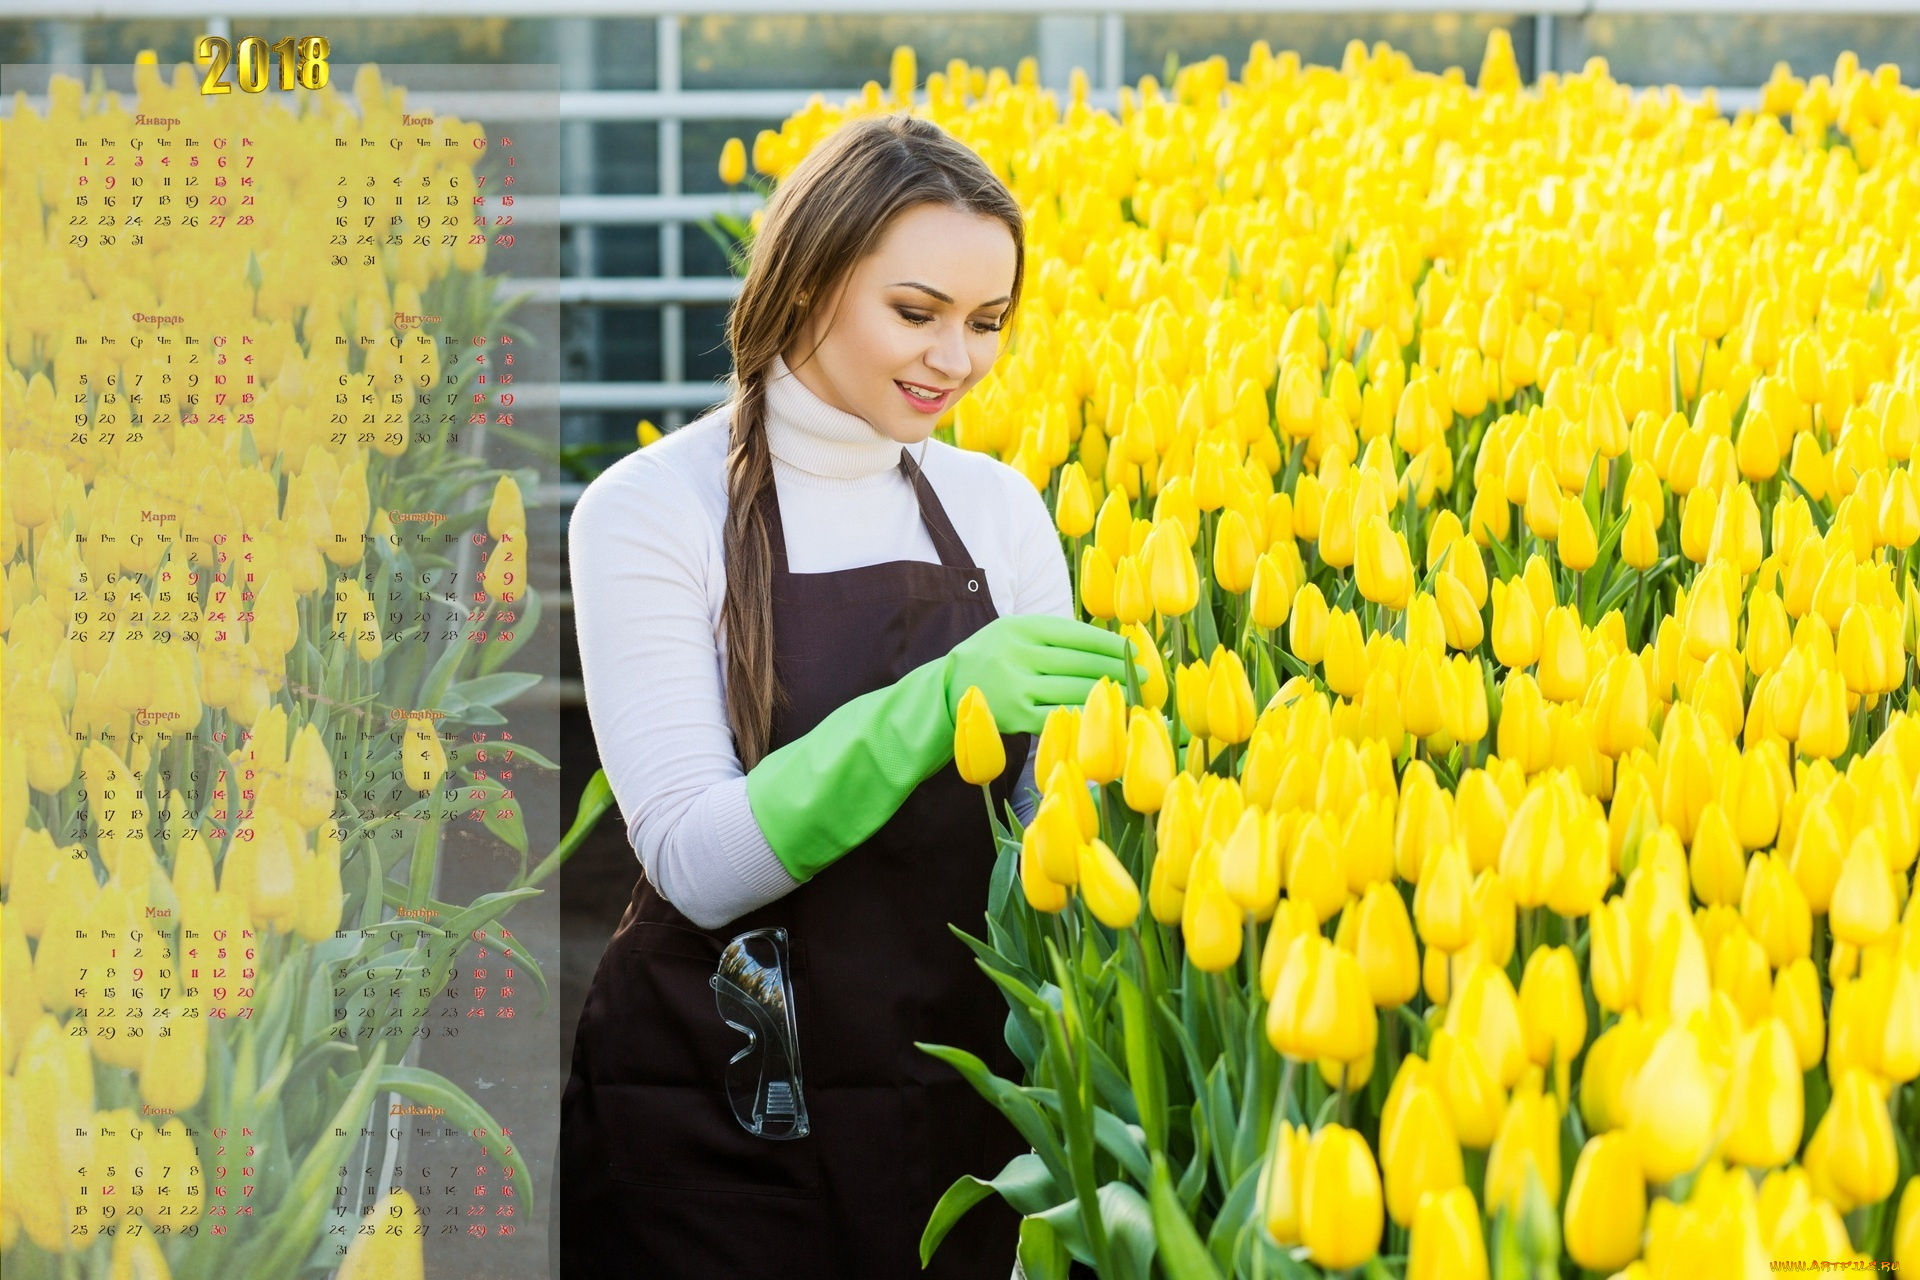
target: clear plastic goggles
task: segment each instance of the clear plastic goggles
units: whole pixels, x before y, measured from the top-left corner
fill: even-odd
[[[775,927],[748,931],[733,938],[723,951],[717,971],[709,980],[721,1018],[748,1037],[748,1043],[730,1059],[725,1074],[726,1092],[737,1120],[750,1133],[773,1140],[804,1137],[810,1129],[804,1101],[786,929]]]

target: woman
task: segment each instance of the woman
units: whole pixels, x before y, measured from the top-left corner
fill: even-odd
[[[1124,678],[1125,640],[1074,618],[1066,565],[1043,500],[1014,468],[929,438],[938,418],[990,370],[1022,290],[1024,232],[1018,203],[977,155],[929,122],[898,116],[853,121],[822,142],[774,193],[729,325],[734,393],[729,403],[610,468],[583,493],[570,522],[573,589],[588,707],[600,753],[645,872],[589,987],[562,1107],[562,1270],[567,1277],[856,1278],[919,1275],[918,1242],[936,1200],[960,1174],[991,1177],[1027,1144],[953,1071],[914,1042],[958,1045],[1014,1079],[1021,1068],[1004,1043],[1005,1002],[948,925],[979,932],[995,850],[980,796],[951,762],[956,706],[970,686],[986,695],[1012,762],[1026,760],[1022,802],[1031,814],[1031,749],[1052,706],[1081,704],[1099,677]],[[806,1129],[783,1139],[750,1132],[727,1095],[729,1060],[749,1042],[720,1015],[710,980],[730,937],[774,926],[786,930]],[[965,1215],[934,1256],[928,1275],[1003,1280],[1012,1268],[1018,1220],[997,1198]],[[1006,772],[990,788],[997,806],[1015,789]]]

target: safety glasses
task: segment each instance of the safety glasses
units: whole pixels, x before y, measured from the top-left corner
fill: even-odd
[[[753,1135],[771,1139],[799,1138],[810,1131],[804,1102],[786,929],[775,927],[748,931],[733,938],[723,951],[716,973],[709,978],[721,1018],[748,1037],[748,1043],[729,1060],[725,1075],[726,1091],[737,1121]]]

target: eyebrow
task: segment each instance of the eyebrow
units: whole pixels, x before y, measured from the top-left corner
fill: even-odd
[[[892,287],[911,287],[922,291],[946,303],[950,304],[955,301],[952,297],[941,291],[923,283],[908,281],[906,282],[894,282]],[[1010,294],[980,304],[981,307],[991,306],[1010,301]]]

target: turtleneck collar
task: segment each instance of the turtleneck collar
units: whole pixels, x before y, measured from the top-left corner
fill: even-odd
[[[840,410],[818,397],[795,375],[777,352],[766,391],[766,430],[770,452],[777,459],[801,471],[828,479],[850,481],[869,477],[897,467],[903,446],[857,415]],[[915,462],[924,461],[924,441]]]

